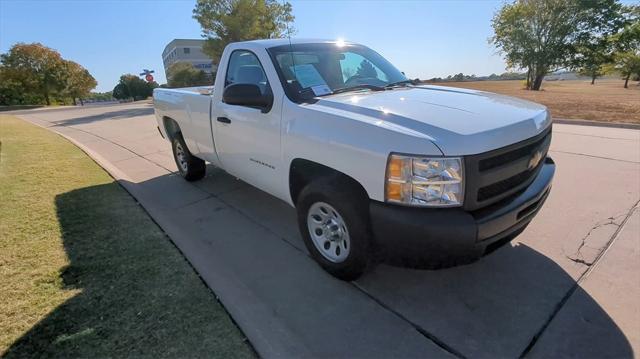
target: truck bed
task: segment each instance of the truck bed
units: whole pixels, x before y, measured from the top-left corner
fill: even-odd
[[[212,130],[210,121],[211,99],[211,94],[213,90],[214,86],[204,86],[200,87],[193,87],[172,89],[158,88],[153,91],[154,106],[156,111],[156,117],[160,131],[167,138],[171,137],[166,131],[165,121],[174,120],[179,126],[183,137],[190,152],[194,155],[210,161],[213,159],[205,154],[211,154],[213,150]]]

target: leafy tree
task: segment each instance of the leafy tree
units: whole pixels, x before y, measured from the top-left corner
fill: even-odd
[[[202,50],[213,59],[214,63],[218,63],[224,48],[227,44],[232,42],[258,39],[283,37],[292,29],[288,29],[288,24],[294,20],[291,4],[287,2],[281,3],[277,0],[198,0],[193,11],[193,17],[201,24],[203,35],[207,40]]]
[[[168,86],[172,88],[184,87],[201,86],[209,85],[211,81],[207,73],[202,70],[196,69],[192,64],[184,62],[176,62],[167,69],[168,80]]]
[[[607,65],[613,62],[614,57],[612,53],[604,48],[600,45],[596,45],[592,47],[586,47],[580,50],[581,53],[584,57],[579,60],[580,64],[576,66],[579,74],[585,76],[589,76],[591,79],[591,85],[595,84],[595,80],[606,73]]]
[[[627,51],[640,51],[640,5],[623,6],[623,12],[625,19],[624,27],[609,39],[614,43],[615,50],[624,52]]]
[[[81,104],[84,105],[82,97],[87,97],[92,89],[93,89],[97,86],[97,82],[89,72],[89,71],[80,65],[72,61],[65,61],[66,71],[66,85],[64,91],[66,95],[72,98],[74,106],[76,103],[76,98],[80,99]]]
[[[366,60],[362,60],[358,67],[355,74],[362,78],[377,78],[377,72],[373,65],[367,60],[365,59]]]
[[[613,61],[613,45],[609,38],[620,30],[625,24],[625,19],[622,12],[623,6],[615,0],[591,0],[596,4],[590,7],[584,8],[582,14],[582,19],[579,23],[578,34],[573,45],[574,56],[571,60],[571,67],[578,70],[582,74],[591,77],[591,84],[595,84],[595,79],[605,73],[604,67]]]
[[[58,52],[39,43],[28,44],[22,43],[18,43],[11,48],[8,53],[0,55],[0,71],[2,74],[2,82],[9,81],[15,86],[17,85],[22,91],[36,94],[44,98],[47,105],[51,104],[50,97],[63,89],[65,85],[66,69],[64,61]]]
[[[123,100],[126,99],[131,98],[129,91],[126,85],[122,83],[118,83],[114,88],[112,92],[113,97],[119,100]]]
[[[92,92],[88,95],[86,97],[87,100],[98,101],[108,101],[113,100],[113,96],[111,91],[107,91],[109,92]]]
[[[614,61],[607,69],[610,70],[607,72],[615,72],[620,74],[625,81],[624,84],[624,88],[628,88],[628,83],[632,76],[640,77],[640,53],[631,51],[626,52],[616,52],[613,57]]]
[[[632,75],[640,76],[640,5],[631,5],[633,6],[624,7],[624,11],[626,22],[623,29],[609,38],[614,47],[615,51],[613,55],[613,63],[610,69],[621,74],[625,80],[624,84],[624,88],[628,88],[628,82]]]
[[[463,73],[459,73],[455,75],[451,78],[453,80],[451,81],[461,82],[459,81],[464,81],[465,77]]]
[[[0,67],[0,105],[10,105],[27,104],[26,100],[25,93],[22,89],[20,83],[19,83],[5,75]]]
[[[45,103],[50,106],[52,98],[61,103],[66,103],[69,96],[73,99],[74,105],[76,97],[80,98],[88,94],[97,84],[94,78],[80,65],[71,61],[64,60],[58,52],[38,43],[28,44],[18,43],[11,48],[8,53],[0,55],[0,104],[36,104]]]
[[[527,69],[527,89],[539,90],[545,75],[556,68],[570,66],[581,46],[597,41],[603,34],[610,33],[619,25],[617,18],[619,6],[616,0],[517,0],[510,4],[506,4],[494,17],[492,21],[494,35],[490,40],[505,56],[508,67]],[[598,57],[591,62],[601,61]],[[589,52],[585,51],[587,57]]]
[[[132,74],[125,74],[120,77],[119,83],[114,88],[112,92],[114,98],[119,99],[126,99],[131,98],[135,101],[145,99],[152,96],[154,88],[158,87],[158,83],[154,82],[149,83]]]

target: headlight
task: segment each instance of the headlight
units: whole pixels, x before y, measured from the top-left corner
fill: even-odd
[[[392,154],[389,157],[387,165],[385,187],[385,201],[390,202],[416,206],[435,207],[462,206],[464,191],[462,158],[435,158]]]

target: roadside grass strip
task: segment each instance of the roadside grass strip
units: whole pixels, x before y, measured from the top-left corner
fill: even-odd
[[[0,115],[0,356],[4,358],[31,357],[255,357],[253,350],[223,308],[174,245],[130,195],[87,155],[60,136],[11,116]]]

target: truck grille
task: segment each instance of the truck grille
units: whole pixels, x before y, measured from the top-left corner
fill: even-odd
[[[530,184],[538,173],[543,164],[551,142],[551,127],[542,133],[530,139],[496,150],[476,155],[465,157],[466,178],[465,209],[471,211],[490,205],[506,198],[520,191]]]

